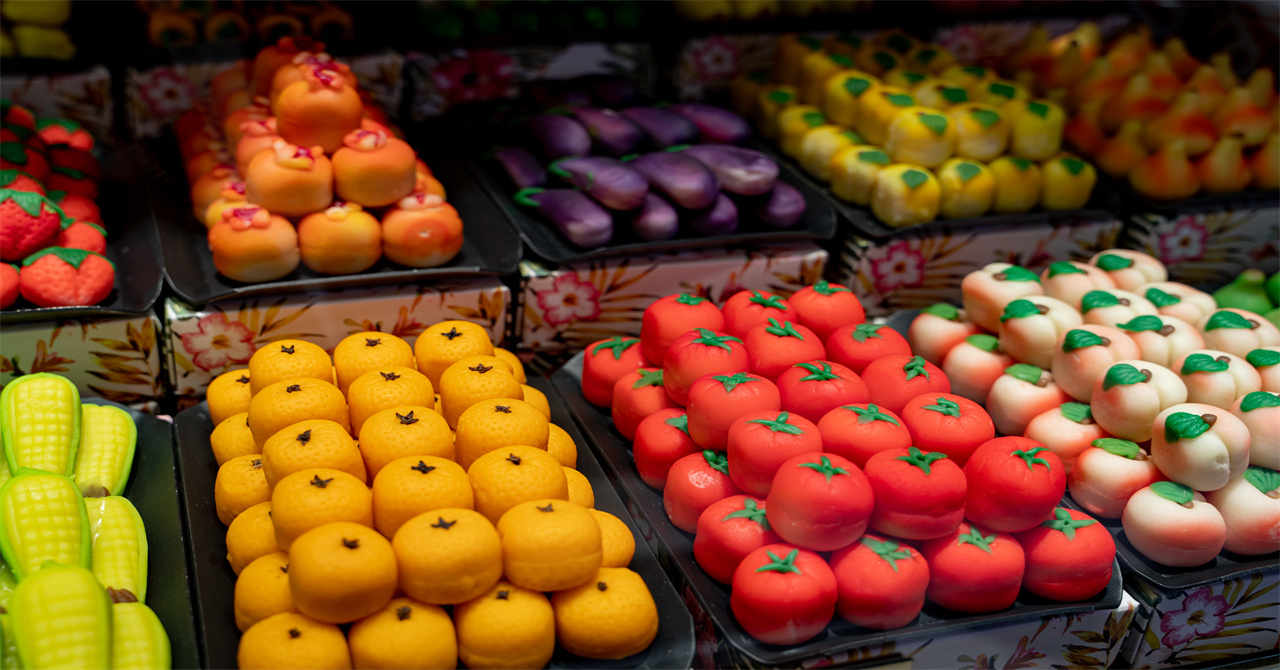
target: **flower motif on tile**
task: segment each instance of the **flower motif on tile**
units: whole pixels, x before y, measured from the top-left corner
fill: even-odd
[[[898,241],[886,247],[877,247],[868,253],[873,281],[877,292],[887,293],[899,288],[920,286],[924,278],[925,260],[919,250],[912,248],[907,241]]]
[[[212,371],[226,367],[231,364],[242,364],[247,362],[255,350],[254,337],[250,329],[239,321],[229,321],[224,313],[216,312],[200,318],[196,323],[196,331],[179,333],[184,349],[196,366],[205,371]]]
[[[186,110],[192,106],[195,95],[191,82],[174,68],[158,68],[148,73],[139,75],[138,88],[139,93],[154,117],[166,118]]]
[[[473,50],[460,52],[437,63],[431,73],[432,81],[449,104],[478,100],[486,100],[511,95],[514,91],[515,63],[508,54],[492,50]]]
[[[1194,215],[1185,215],[1177,220],[1171,227],[1159,233],[1158,241],[1161,260],[1167,264],[1201,259],[1204,255],[1209,235],[1208,231],[1201,221]]]
[[[1223,629],[1225,622],[1225,616],[1229,608],[1227,601],[1222,595],[1214,595],[1208,586],[1193,590],[1186,595],[1180,608],[1166,612],[1160,620],[1160,628],[1163,635],[1161,641],[1167,647],[1177,647],[1188,643],[1197,638],[1214,635]]]
[[[738,51],[734,43],[722,36],[717,36],[698,41],[690,46],[686,53],[691,60],[694,71],[701,82],[714,81],[734,76],[738,70]]]
[[[600,315],[599,293],[594,285],[579,280],[577,276],[571,273],[565,273],[555,279],[551,289],[536,292],[535,296],[539,307],[543,314],[543,318],[548,325],[555,326],[565,325],[577,321],[588,321],[596,319]]]

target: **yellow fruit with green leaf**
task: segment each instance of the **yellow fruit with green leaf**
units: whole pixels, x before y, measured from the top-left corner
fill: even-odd
[[[954,153],[955,129],[945,113],[936,109],[916,106],[900,111],[890,126],[885,148],[895,162],[916,164],[931,168],[939,166]]]
[[[915,98],[904,89],[883,85],[863,95],[861,99],[857,117],[853,129],[871,144],[883,146],[889,136],[889,127],[899,113],[905,109],[916,106]]]
[[[781,111],[797,103],[797,96],[795,88],[787,85],[777,85],[770,87],[763,87],[757,97],[756,105],[757,119],[757,127],[762,135],[769,138],[778,138],[777,118]]]
[[[879,148],[871,145],[861,144],[847,147],[839,151],[832,157],[828,169],[832,192],[841,199],[865,206],[870,204],[879,173],[884,168],[891,164],[888,154]]]
[[[1020,109],[1011,115],[1012,128],[1011,133],[1010,152],[1015,156],[1037,161],[1045,160],[1057,154],[1061,149],[1063,134],[1066,122],[1066,115],[1061,106],[1047,100],[1038,99],[1028,101],[1020,106]]]
[[[955,156],[981,161],[990,161],[1003,154],[1008,146],[1011,129],[1011,125],[1003,114],[992,106],[980,103],[966,103],[951,108],[947,111],[956,132]]]
[[[937,177],[941,188],[941,199],[940,212],[943,218],[968,218],[981,216],[987,213],[993,204],[995,193],[995,179],[990,169],[981,163],[968,159],[954,158],[947,161],[939,168]]]
[[[1097,179],[1096,171],[1092,165],[1078,157],[1068,154],[1064,154],[1044,163],[1041,169],[1043,181],[1041,204],[1048,210],[1066,210],[1083,208],[1088,201]]]
[[[832,123],[848,127],[856,127],[863,98],[879,87],[880,81],[873,76],[857,70],[851,70],[838,73],[828,78],[824,85],[825,89],[822,106],[822,110]]]
[[[941,197],[941,189],[937,179],[927,168],[908,164],[894,164],[880,170],[871,200],[871,208],[877,219],[889,226],[900,227],[915,225],[932,221],[938,214]]]
[[[799,104],[786,108],[779,113],[777,119],[780,147],[785,154],[798,159],[802,137],[811,129],[827,124],[827,119],[815,105]]]
[[[1039,202],[1042,186],[1041,170],[1037,164],[1027,159],[1011,156],[1004,156],[991,162],[988,166],[995,179],[995,199],[993,207],[994,211],[1000,213],[1017,213],[1029,211]]]
[[[798,159],[805,170],[822,181],[829,181],[831,160],[836,153],[847,147],[864,143],[861,137],[851,130],[834,124],[827,124],[810,129],[802,138]]]
[[[817,51],[805,56],[802,65],[801,97],[804,102],[818,106],[822,104],[825,93],[825,83],[831,76],[853,68],[853,61],[849,56],[825,51]]]

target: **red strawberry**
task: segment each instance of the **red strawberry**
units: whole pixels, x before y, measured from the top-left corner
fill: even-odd
[[[56,119],[42,118],[36,121],[36,130],[40,137],[49,145],[65,144],[81,150],[88,151],[92,150],[94,145],[94,138],[77,123],[68,119]]]
[[[684,456],[671,465],[663,495],[663,503],[667,516],[675,526],[689,533],[694,533],[700,516],[706,508],[718,501],[740,492],[727,475],[727,464],[725,455],[721,452],[707,450]]]
[[[647,416],[661,410],[673,407],[664,386],[664,375],[662,370],[640,368],[624,375],[615,383],[610,404],[612,417],[616,429],[629,440],[634,438],[637,426]]]
[[[584,353],[582,375],[582,388],[585,398],[594,405],[604,407],[610,404],[614,385],[619,378],[644,365],[638,344],[639,339],[616,337],[600,340],[588,345]]]
[[[871,456],[878,452],[893,449],[904,449],[912,445],[909,432],[898,415],[873,404],[857,403],[838,407],[828,412],[817,424],[822,437],[824,451],[839,454],[863,468]]]
[[[940,606],[960,612],[981,613],[1002,610],[1013,604],[1017,597],[1025,570],[1024,551],[1012,535],[984,530],[963,522],[955,532],[942,538],[928,541],[920,545],[920,551],[930,566],[930,581],[926,598]]]
[[[882,357],[868,365],[863,371],[862,376],[868,387],[872,401],[892,411],[901,413],[902,409],[912,398],[924,393],[949,393],[951,389],[949,379],[939,368],[918,355],[912,356],[903,354]]]
[[[781,397],[782,408],[817,423],[830,411],[843,404],[865,402],[869,397],[866,385],[857,374],[840,364],[822,360],[795,363],[779,376],[776,381]]]
[[[968,487],[965,516],[969,520],[989,529],[1007,532],[1019,532],[1032,528],[1049,517],[1065,492],[1066,482],[1065,470],[1059,457],[1037,442],[1021,437],[1009,436],[992,439],[973,452],[964,469]]]
[[[0,263],[0,309],[7,308],[15,302],[19,294],[19,271],[17,267],[7,263]]]
[[[47,147],[42,139],[35,132],[16,126],[4,126],[0,128],[0,143],[15,142],[19,143],[28,149],[38,153],[47,157]]]
[[[44,189],[40,182],[24,172],[6,169],[7,170],[0,170],[0,188],[4,189],[29,192],[45,195]]]
[[[750,330],[744,338],[753,371],[772,380],[795,364],[803,361],[825,358],[826,353],[821,341],[813,331],[802,325],[796,325],[789,321],[779,321],[771,317],[765,323],[757,325]]]
[[[747,351],[739,338],[703,328],[699,328],[679,336],[671,345],[664,356],[663,369],[667,393],[676,404],[683,406],[688,403],[688,392],[694,381],[706,375],[717,374],[729,375],[740,372],[747,372],[749,368],[749,359]]]
[[[865,532],[875,504],[874,495],[866,476],[854,463],[838,455],[813,452],[790,458],[781,465],[774,478],[767,499],[768,518],[773,529],[787,542],[816,551],[833,551],[853,543]]]
[[[44,182],[50,190],[64,191],[92,199],[96,198],[98,194],[98,185],[95,179],[84,172],[74,168],[55,166],[50,171]]]
[[[863,323],[838,327],[827,339],[825,348],[830,359],[848,367],[860,375],[871,362],[883,356],[899,354],[911,354],[911,348],[905,339],[893,329],[881,324]]]
[[[737,293],[727,300],[722,310],[725,321],[724,330],[735,337],[743,338],[750,329],[765,322],[770,318],[785,320],[794,318],[794,312],[786,300],[769,292],[745,290]]]
[[[36,116],[24,107],[6,99],[0,99],[0,125],[21,128],[33,133],[36,129]]]
[[[906,404],[901,413],[914,445],[925,451],[941,452],[950,458],[959,466],[963,466],[976,448],[995,437],[995,427],[990,417],[981,405],[961,396],[947,393],[927,393],[915,397]]]
[[[830,564],[838,585],[838,611],[842,617],[856,625],[879,630],[898,628],[913,622],[923,607],[930,576],[928,564],[916,549],[888,538],[866,533],[855,543],[832,554]]]
[[[39,152],[26,146],[19,142],[8,141],[0,143],[0,169],[15,169],[25,172],[43,183],[49,175],[50,165],[46,158]]]
[[[56,145],[49,148],[47,154],[50,164],[51,170],[56,171],[59,167],[78,173],[82,173],[84,178],[96,181],[101,177],[101,170],[97,159],[91,152],[64,145]]]
[[[788,303],[797,313],[796,320],[816,333],[823,342],[837,329],[843,326],[860,324],[865,321],[865,312],[858,298],[845,286],[838,284],[831,284],[823,279],[813,285],[799,290],[788,299]]]
[[[20,260],[53,242],[66,218],[59,208],[46,198],[36,193],[0,189],[0,260]]]
[[[54,246],[86,250],[99,254],[104,254],[106,246],[106,232],[98,225],[87,222],[74,221],[68,226],[60,231],[54,242]]]
[[[101,255],[84,250],[49,247],[26,258],[20,273],[20,290],[24,298],[41,307],[81,305],[94,305],[105,299],[114,288],[115,270],[111,262]]]
[[[771,544],[757,549],[746,556],[735,571],[732,582],[730,605],[736,620],[753,637],[768,644],[789,645],[801,643],[820,634],[832,620],[837,600],[836,578],[827,564],[818,554],[785,544]]]
[[[697,328],[719,331],[723,330],[724,318],[720,310],[710,301],[705,298],[686,294],[676,294],[663,297],[649,305],[643,313],[640,338],[643,357],[653,365],[661,365],[668,347],[681,335]]]
[[[728,439],[729,474],[735,484],[745,492],[760,497],[768,496],[777,469],[791,457],[822,450],[822,439],[817,427],[806,419],[784,412],[764,411],[741,416],[730,427]]]
[[[725,448],[730,426],[741,416],[755,412],[776,413],[780,406],[780,397],[777,387],[770,381],[762,377],[745,373],[737,373],[730,375],[707,375],[695,381],[689,391],[688,416],[688,431],[693,440],[699,447],[720,450]]]
[[[905,449],[895,449],[878,452],[868,460],[864,469],[873,491],[877,504],[871,519],[871,528],[879,532],[911,540],[931,539],[952,533],[963,519],[966,493],[966,482],[963,471],[944,454],[937,452],[924,452],[913,446]]]
[[[103,221],[98,207],[94,200],[81,195],[71,194],[64,191],[51,191],[46,194],[63,212],[66,216],[74,220],[95,223],[102,225]]]
[[[766,514],[766,502],[746,495],[735,495],[723,499],[706,508],[698,519],[693,546],[695,560],[709,576],[722,583],[730,583],[739,564],[751,552],[765,545],[781,542],[777,534],[771,530]]]
[[[1058,601],[1078,601],[1092,598],[1108,586],[1111,581],[1116,549],[1111,533],[1097,521],[1083,512],[1057,507],[1052,518],[1027,531],[1015,535],[1025,552],[1026,570],[1023,582],[1027,590],[1039,596]]]
[[[687,455],[699,451],[689,435],[687,415],[680,408],[671,408],[658,411],[644,418],[636,428],[632,450],[635,467],[642,480],[649,486],[660,490],[665,487],[668,471],[674,462]]]

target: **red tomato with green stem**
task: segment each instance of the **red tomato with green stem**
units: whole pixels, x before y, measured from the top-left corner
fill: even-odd
[[[734,572],[743,559],[751,552],[765,545],[781,542],[777,534],[773,532],[766,517],[766,501],[744,495],[734,495],[714,503],[705,509],[699,517],[693,543],[694,558],[707,574],[717,581],[728,584],[732,582]]]
[[[780,406],[780,394],[773,382],[761,376],[739,372],[731,375],[709,375],[696,380],[690,389],[687,409],[689,435],[700,448],[723,450],[726,444],[730,427],[738,417],[755,412],[777,412]]]
[[[785,412],[764,411],[741,416],[731,425],[727,441],[730,476],[738,487],[747,493],[759,497],[767,497],[777,469],[788,459],[798,455],[822,451],[822,439],[817,426],[802,417]]]
[[[741,340],[737,337],[703,328],[699,328],[679,336],[668,349],[663,359],[663,368],[667,393],[674,403],[683,406],[688,405],[688,392],[693,383],[703,376],[716,374],[727,375],[749,371],[750,366],[748,353]]]
[[[673,463],[668,472],[667,483],[663,493],[663,503],[667,516],[676,527],[694,534],[700,516],[705,509],[716,502],[740,492],[727,475],[727,463],[724,453],[706,450],[684,456]]]
[[[936,366],[917,355],[893,355],[880,358],[868,365],[861,374],[867,385],[873,402],[892,411],[900,412],[910,400],[921,394],[948,394],[951,390],[949,378]]]
[[[854,463],[838,455],[813,452],[788,459],[778,468],[767,499],[767,511],[770,524],[784,541],[815,551],[830,551],[850,545],[866,531],[875,503],[872,489],[865,475]]]
[[[746,556],[733,575],[730,603],[735,618],[749,635],[765,643],[779,645],[795,645],[819,635],[831,621],[837,600],[836,578],[827,563],[816,553],[785,544],[771,544],[757,549]]]
[[[900,414],[912,438],[912,444],[925,451],[941,452],[962,467],[976,448],[995,437],[995,427],[989,415],[978,403],[958,395],[946,393],[925,393],[917,396],[908,401]]]
[[[817,423],[829,412],[840,405],[865,402],[870,397],[866,385],[858,375],[845,366],[825,360],[811,360],[794,364],[776,378],[781,398],[782,408]]]
[[[1015,536],[1025,552],[1026,568],[1023,584],[1028,591],[1049,600],[1072,602],[1090,599],[1105,589],[1111,582],[1116,550],[1111,533],[1099,522],[1083,512],[1058,507],[1054,509],[1052,518]]]
[[[664,488],[671,465],[680,458],[699,451],[689,435],[687,415],[680,408],[667,408],[651,414],[643,419],[636,428],[632,449],[634,462],[641,479],[649,486],[660,490]]]
[[[765,323],[753,327],[744,338],[744,343],[747,348],[751,367],[754,372],[773,380],[794,364],[808,360],[825,358],[825,350],[818,336],[805,326],[770,318]]]
[[[882,324],[858,323],[860,324],[840,326],[827,337],[825,348],[829,359],[844,365],[860,375],[870,363],[882,357],[892,355],[910,355],[912,351],[906,339],[890,327]]]
[[[860,324],[865,321],[865,311],[859,300],[850,289],[843,285],[830,283],[825,280],[820,280],[814,284],[800,289],[787,300],[796,313],[795,320],[812,330],[824,341],[837,329],[843,326]]]
[[[1023,437],[1009,436],[991,439],[974,451],[964,469],[968,487],[966,499],[965,518],[988,529],[1006,532],[1018,532],[1030,529],[1049,518],[1065,492],[1066,478],[1064,466],[1058,456],[1039,443]]]
[[[944,454],[937,452],[925,452],[914,446],[903,449],[893,449],[876,453],[867,461],[864,471],[874,494],[876,505],[869,525],[875,531],[910,540],[922,540],[941,537],[953,532],[963,520],[966,491],[966,481],[962,469]]]
[[[678,337],[691,330],[701,328],[721,332],[724,328],[724,318],[719,308],[706,298],[687,294],[673,294],[656,300],[647,307],[642,316],[640,340],[642,354],[649,363],[656,366],[662,365],[667,349]]]
[[[644,361],[640,351],[638,339],[615,336],[589,344],[584,352],[582,374],[582,391],[587,400],[597,406],[609,406],[612,399],[613,387],[617,380],[628,373],[644,366]]]
[[[881,451],[896,449],[905,449],[912,444],[910,433],[898,415],[873,403],[855,403],[838,407],[829,411],[817,423],[825,452],[838,454],[863,467],[871,456]]]
[[[974,613],[996,612],[1011,606],[1017,598],[1025,570],[1025,558],[1023,549],[1012,535],[991,531],[985,531],[968,523],[962,523],[951,535],[921,543],[920,550],[930,567],[930,582],[925,595],[928,600],[942,607],[959,612]]]
[[[902,627],[914,621],[922,609],[930,576],[928,564],[922,555],[913,547],[882,536],[869,533],[862,536],[857,542],[834,553],[829,564],[837,580],[838,598],[837,611],[841,616],[855,625],[878,630],[885,630]]]
[[[744,338],[751,329],[758,325],[766,323],[770,317],[780,321],[794,318],[795,312],[786,300],[772,293],[754,290],[743,290],[730,297],[725,303],[722,309],[725,322],[724,330],[735,337]]]
[[[630,441],[634,438],[636,428],[644,418],[661,410],[674,407],[664,388],[664,375],[662,370],[641,368],[624,375],[615,382],[611,403],[611,415],[616,429]]]

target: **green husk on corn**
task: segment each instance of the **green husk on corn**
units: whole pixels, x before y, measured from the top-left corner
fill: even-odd
[[[65,378],[54,374],[38,373],[23,376],[7,384],[0,394],[0,430],[6,461],[11,474],[16,474],[22,467],[68,475],[72,474],[80,438],[81,414],[79,393],[74,384]]]
[[[93,572],[114,602],[145,602],[147,580],[148,546],[143,520],[130,501],[120,496],[84,499],[90,531],[92,551],[91,567]]]
[[[85,497],[98,497],[122,494],[131,470],[137,438],[136,426],[131,415],[116,406],[84,404],[81,409],[81,433],[75,468],[75,481]]]
[[[112,670],[166,670],[171,667],[170,643],[165,630],[153,611],[143,603],[117,603],[112,606],[113,644]]]
[[[90,564],[91,546],[88,523],[82,496],[71,478],[53,473],[27,469],[21,470],[0,489],[0,553],[19,582],[19,589],[25,579],[48,561],[87,568]]]
[[[28,668],[73,668],[85,670],[99,669],[106,670],[111,667],[112,638],[111,605],[106,593],[91,572],[81,567],[50,564],[23,578],[16,589],[9,614],[11,630],[22,665]]]

